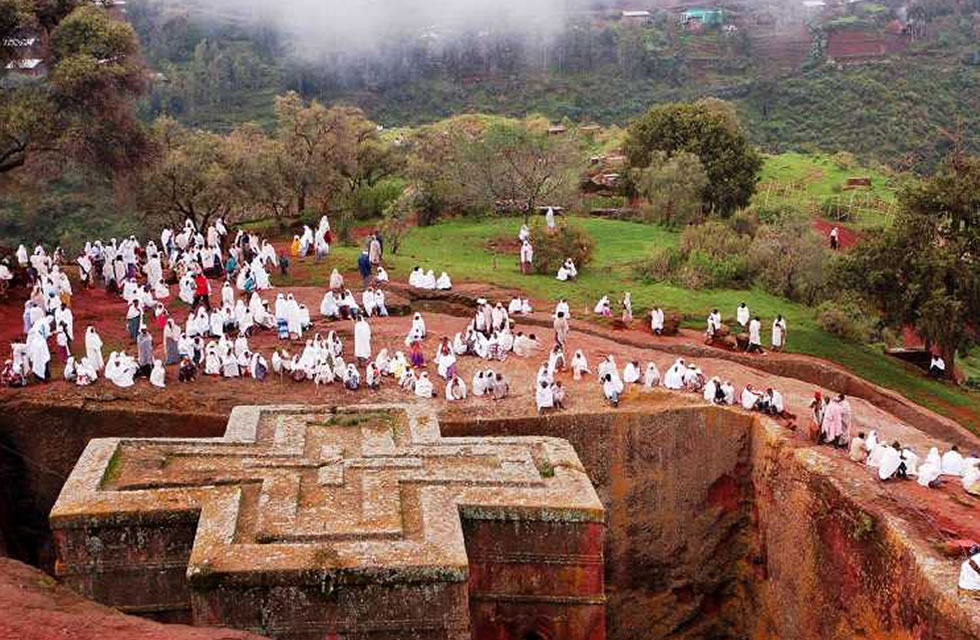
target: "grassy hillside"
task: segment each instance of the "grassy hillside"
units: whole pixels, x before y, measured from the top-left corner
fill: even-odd
[[[717,306],[726,318],[733,318],[737,305],[744,300],[764,321],[764,341],[768,339],[769,325],[777,313],[786,316],[789,328],[788,350],[829,359],[882,386],[896,390],[916,402],[955,419],[980,434],[980,396],[928,379],[923,372],[884,355],[881,347],[850,342],[826,333],[817,324],[814,309],[776,297],[759,288],[748,290],[706,290],[694,291],[663,283],[646,283],[635,280],[630,264],[649,256],[659,247],[676,246],[680,235],[655,226],[619,221],[584,218],[574,219],[596,239],[597,247],[594,261],[574,283],[560,283],[551,275],[522,276],[514,252],[499,255],[490,248],[491,241],[514,238],[521,224],[521,218],[497,218],[488,220],[452,220],[430,227],[413,229],[404,240],[398,255],[390,257],[397,274],[403,278],[416,264],[436,272],[447,271],[455,281],[491,282],[523,289],[540,298],[554,302],[560,295],[569,299],[577,316],[584,317],[601,295],[608,295],[617,302],[626,290],[631,292],[637,318],[655,305],[681,312],[688,327],[702,329],[708,312]],[[360,250],[342,247],[332,252],[332,262],[322,267],[316,282],[322,282],[336,261],[350,268]]]

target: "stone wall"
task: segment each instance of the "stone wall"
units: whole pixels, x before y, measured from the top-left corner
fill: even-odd
[[[744,634],[750,613],[747,608],[745,576],[740,568],[750,546],[744,535],[751,513],[751,480],[749,466],[752,417],[709,407],[703,410],[680,409],[651,414],[622,412],[585,416],[562,414],[539,418],[441,423],[445,435],[548,435],[569,440],[580,457],[607,511],[606,551],[607,637],[620,640],[666,637],[738,637]]]
[[[93,406],[88,403],[52,406],[27,401],[6,403],[0,417],[0,535],[6,542],[9,556],[51,572],[54,565],[54,552],[48,516],[63,485],[90,439],[108,437],[218,437],[224,432],[228,416],[174,411],[144,411],[120,410],[108,405]]]

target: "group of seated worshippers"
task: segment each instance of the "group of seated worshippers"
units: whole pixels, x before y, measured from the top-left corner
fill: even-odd
[[[380,286],[368,286],[362,293],[360,306],[350,289],[328,290],[321,301],[320,308],[320,313],[322,317],[330,319],[347,319],[362,315],[366,317],[378,316],[386,318],[389,314],[386,304],[386,294]]]
[[[886,480],[896,478],[903,479],[915,477],[920,486],[934,488],[940,485],[944,477],[959,479],[965,491],[980,496],[980,459],[974,451],[964,457],[955,444],[941,456],[937,447],[932,447],[923,462],[911,447],[904,446],[897,440],[890,444],[880,441],[877,430],[871,430],[866,437],[863,431],[850,440],[849,456],[852,461],[867,464],[867,466],[878,470],[879,480]]]
[[[512,299],[509,303],[507,310],[511,316],[520,315],[528,315],[534,312],[528,297],[519,296]]]
[[[409,285],[415,288],[431,290],[448,290],[452,288],[452,283],[450,277],[444,270],[437,279],[432,269],[427,272],[417,265],[410,273],[408,281]]]

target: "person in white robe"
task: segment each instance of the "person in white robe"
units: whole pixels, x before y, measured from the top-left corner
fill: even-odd
[[[433,383],[430,381],[426,372],[422,372],[419,376],[415,383],[415,395],[424,398],[429,398],[433,397]]]
[[[549,231],[552,231],[556,228],[555,215],[554,211],[552,207],[548,207],[545,215],[546,221],[546,225]]]
[[[422,281],[424,277],[424,273],[420,266],[416,266],[410,273],[408,280],[409,286],[416,288],[420,288]]]
[[[657,366],[654,362],[650,361],[648,364],[644,374],[644,387],[650,389],[659,386],[661,381],[661,375]]]
[[[557,272],[556,279],[563,282],[575,278],[577,271],[572,260],[570,259],[566,259]]]
[[[413,334],[419,338],[417,339],[424,339],[427,335],[425,322],[422,316],[419,312],[416,312],[413,317],[411,329]]]
[[[617,408],[624,389],[623,381],[610,373],[605,375],[602,379],[602,389],[605,398],[613,408]]]
[[[571,320],[570,306],[566,299],[560,298],[555,308],[554,317],[558,317],[558,314],[563,314],[566,319]],[[526,314],[530,313],[528,300],[525,297],[522,301],[522,308],[521,313]]]
[[[622,320],[624,324],[628,325],[632,324],[633,318],[633,312],[632,301],[630,292],[626,292],[622,301],[623,312],[622,315]]]
[[[699,392],[701,391],[704,383],[704,376],[700,368],[697,367],[694,363],[690,363],[683,373],[683,384],[685,389],[690,391]]]
[[[98,376],[97,372],[91,363],[88,357],[83,357],[80,363],[77,365],[76,370],[75,383],[79,386],[86,386],[91,384],[97,380]]]
[[[941,460],[942,468],[942,474],[950,476],[962,476],[964,467],[963,458],[959,451],[957,446],[953,446],[950,451],[944,453]]]
[[[631,361],[626,364],[623,371],[622,379],[624,383],[629,384],[635,383],[639,381],[641,376],[641,372],[639,364],[637,361]]]
[[[743,329],[747,328],[751,317],[749,308],[747,306],[743,301],[738,307],[736,311],[736,319],[738,323]]]
[[[937,447],[932,447],[928,454],[925,462],[918,467],[918,472],[917,483],[924,487],[934,486],[942,474],[942,462]]]
[[[235,378],[240,376],[241,372],[238,360],[233,353],[229,352],[222,357],[221,366],[221,372],[223,377],[230,378]]]
[[[730,381],[725,380],[722,385],[722,390],[724,394],[724,403],[731,406],[735,404],[735,394],[736,392],[734,384]]]
[[[163,388],[166,386],[165,381],[165,370],[161,360],[155,360],[153,367],[151,371],[149,380],[152,385],[159,388]]]
[[[553,392],[550,383],[545,380],[539,380],[536,387],[535,398],[538,414],[543,413],[547,410],[554,408],[554,401]]]
[[[879,462],[878,471],[879,479],[883,481],[891,478],[897,474],[901,477],[905,475],[901,470],[903,463],[900,449],[897,442],[892,446],[884,445],[879,448],[883,449]]]
[[[354,330],[354,354],[357,359],[363,361],[367,361],[371,359],[371,329],[369,324],[363,316],[355,323]]]
[[[651,330],[656,335],[662,335],[664,330],[664,311],[659,307],[655,307],[651,312],[650,316],[651,318]]]
[[[373,287],[367,287],[362,294],[362,305],[364,310],[364,314],[369,317],[375,314],[375,293]]]
[[[686,367],[683,359],[679,359],[667,370],[663,380],[663,386],[668,389],[674,390],[678,390],[682,389],[684,385],[683,378]]]
[[[761,322],[757,316],[749,322],[749,338],[748,351],[751,352],[757,351],[762,353],[761,328]]]
[[[287,329],[291,338],[295,339],[302,337],[303,329],[299,305],[291,292],[286,298],[284,305],[285,314],[285,318],[287,322]]]
[[[743,390],[740,396],[740,404],[744,410],[755,410],[761,396],[754,391],[751,384],[748,384]]]
[[[335,267],[330,274],[329,281],[329,288],[333,290],[338,290],[343,288],[344,284],[344,278]]]
[[[619,375],[617,366],[613,355],[609,354],[599,363],[597,370],[597,375],[600,381],[608,374],[618,377]]]
[[[223,285],[221,291],[221,302],[222,306],[233,307],[235,302],[235,293],[230,281],[226,280]]]
[[[94,327],[89,326],[86,330],[85,343],[86,357],[97,372],[104,368],[103,353],[102,355],[103,342],[101,338]]]
[[[510,315],[516,315],[521,313],[521,305],[522,305],[520,297],[516,297],[511,299],[508,306],[508,311]]]
[[[209,343],[207,347],[204,362],[204,375],[221,375],[222,366],[222,362],[217,350],[215,343]]]
[[[721,381],[716,375],[707,381],[704,387],[703,396],[704,401],[713,404],[717,404],[717,395],[721,385]]]
[[[480,397],[485,395],[488,386],[488,382],[485,378],[486,373],[482,370],[479,370],[474,373],[471,386],[473,397]]]
[[[957,584],[959,589],[975,598],[980,596],[980,545],[973,545],[968,552],[968,557],[962,562]]]
[[[437,280],[432,269],[431,269],[425,273],[421,280],[420,288],[427,290],[432,290],[436,289],[437,284]]]
[[[330,290],[325,293],[320,305],[320,315],[328,318],[337,318],[340,314],[339,307],[335,298],[333,290]]]
[[[462,379],[458,376],[454,376],[446,385],[445,396],[447,401],[458,401],[466,399],[467,395],[466,385]]]
[[[30,363],[31,372],[40,380],[47,380],[48,376],[47,374],[48,368],[51,358],[47,340],[47,319],[42,319],[33,325],[28,334],[26,343],[27,347],[27,357]]]
[[[452,283],[450,278],[447,272],[443,271],[439,277],[436,282],[435,288],[439,290],[448,290],[452,289]]]
[[[573,373],[573,379],[577,381],[582,379],[583,374],[591,374],[587,360],[582,350],[580,349],[575,352],[572,361],[571,366]]]
[[[117,386],[121,388],[127,388],[133,386],[134,382],[134,377],[138,369],[137,363],[131,358],[122,353],[117,353],[115,358],[116,362],[112,370],[112,375],[109,374],[110,368],[107,364],[106,371],[106,377]],[[110,355],[110,360],[112,359],[112,355]]]
[[[520,252],[520,260],[522,272],[523,274],[527,275],[531,273],[533,268],[533,260],[534,252],[533,247],[528,240],[523,240]]]
[[[304,304],[300,303],[298,307],[300,326],[302,332],[309,331],[312,327],[312,323],[310,313],[308,307]]]
[[[386,270],[381,266],[377,267],[376,280],[377,282],[382,283],[389,282],[389,276]]]
[[[70,308],[66,307],[62,307],[55,311],[54,317],[56,326],[60,326],[64,325],[66,334],[71,342],[74,343],[75,338],[74,331],[74,321],[73,314]]]
[[[785,342],[787,324],[782,315],[778,315],[774,321],[772,327],[772,332],[771,341],[773,350],[778,351],[783,349]]]
[[[595,306],[594,309],[594,313],[598,315],[611,316],[611,304],[608,296],[602,296]]]
[[[522,243],[530,238],[531,233],[529,228],[527,224],[522,224],[518,235],[519,241]]]

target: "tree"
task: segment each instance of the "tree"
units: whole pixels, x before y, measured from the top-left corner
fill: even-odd
[[[980,158],[955,155],[945,160],[936,175],[920,184],[908,187],[901,195],[901,209],[892,226],[858,245],[846,258],[838,275],[841,283],[860,293],[875,306],[887,324],[896,327],[913,326],[927,342],[927,346],[937,344],[947,365],[947,375],[953,375],[956,351],[965,343],[967,323],[973,323],[980,312],[980,188]]]
[[[811,219],[803,213],[788,212],[759,229],[749,249],[749,258],[752,269],[769,292],[790,299],[812,305],[824,295],[827,279],[827,253],[823,241],[813,230]]]
[[[708,208],[723,216],[727,216],[748,205],[754,192],[762,164],[761,158],[738,127],[733,127],[732,115],[713,100],[709,103],[682,104],[678,103],[655,107],[631,123],[628,129],[625,149],[632,168],[643,169],[650,165],[654,152],[659,151],[671,156],[680,151],[698,156],[708,180],[702,190],[702,200]]]
[[[538,204],[561,202],[570,196],[572,161],[576,154],[562,139],[549,136],[546,132],[533,131],[524,124],[497,123],[491,126],[479,137],[461,139],[456,167],[459,181],[472,201],[491,210],[507,209],[520,211],[526,219]]]
[[[338,112],[330,110],[314,99],[308,106],[296,92],[290,92],[277,98],[275,108],[278,123],[276,137],[282,147],[277,169],[292,193],[297,213],[306,212],[308,200],[312,197],[318,198],[321,209],[325,209],[330,198],[338,189],[341,178],[337,170],[342,126]]]
[[[230,157],[226,139],[217,134],[185,128],[171,118],[160,118],[153,124],[153,132],[159,148],[157,161],[140,176],[137,187],[137,197],[140,206],[150,220],[164,220],[173,226],[179,226],[185,218],[191,219],[198,228],[206,227],[214,218],[221,216],[230,221],[231,215],[237,206],[235,183],[232,176]]]
[[[660,150],[652,154],[649,166],[641,171],[636,181],[638,190],[649,201],[652,214],[657,221],[670,225],[686,225],[700,218],[703,210],[701,195],[707,183],[707,177],[697,156],[683,151],[670,156]]]
[[[277,219],[283,218],[289,211],[292,200],[292,193],[279,169],[279,160],[285,154],[279,141],[267,135],[259,125],[250,123],[237,127],[226,139],[226,150],[231,183],[236,193],[236,198],[244,204],[244,208],[261,210]]]
[[[373,186],[383,179],[392,175],[400,166],[399,159],[393,146],[381,138],[377,124],[369,120],[360,108],[341,106],[336,106],[330,109],[331,117],[338,122],[340,132],[338,136],[338,171],[346,182],[348,193],[352,194],[360,189]]]
[[[73,3],[55,0],[35,3],[33,13],[24,13],[22,2],[0,0],[0,29],[13,33],[39,26],[51,32],[47,65],[49,69],[47,79],[13,83],[11,88],[0,93],[0,173],[6,173],[22,167],[34,159],[60,164],[67,160],[75,160],[106,171],[123,171],[138,165],[146,155],[148,139],[143,128],[134,116],[134,101],[144,90],[143,68],[139,58],[138,41],[131,27],[108,16],[106,12],[94,6],[73,7]],[[3,58],[10,58],[11,52],[6,48]],[[14,28],[12,15],[19,21]]]

